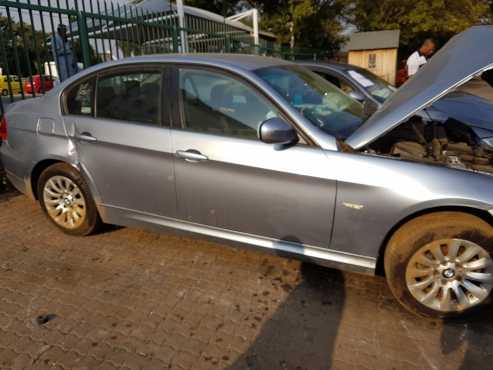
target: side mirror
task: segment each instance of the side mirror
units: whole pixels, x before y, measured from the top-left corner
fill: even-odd
[[[360,92],[356,91],[350,91],[348,95],[353,99],[358,101],[358,102],[362,103],[366,100],[365,98]]]
[[[266,120],[260,124],[258,131],[258,136],[260,140],[266,143],[273,144],[287,145],[294,143],[298,141],[298,136],[295,130],[286,122],[282,118],[275,117]]]

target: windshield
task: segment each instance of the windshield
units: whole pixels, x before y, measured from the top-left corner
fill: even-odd
[[[347,73],[358,83],[372,96],[379,102],[382,103],[394,93],[396,89],[384,80],[377,76],[372,73],[365,70],[348,70]]]
[[[362,105],[349,97],[340,89],[316,74],[302,67],[294,66],[270,67],[257,70],[255,73],[279,93],[296,109],[313,124],[336,138],[344,140],[362,124],[365,118]]]

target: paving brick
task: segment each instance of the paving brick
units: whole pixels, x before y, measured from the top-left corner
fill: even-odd
[[[429,322],[414,317],[398,306],[382,279],[334,271],[262,253],[174,235],[156,234],[139,230],[119,228],[86,238],[71,237],[61,233],[46,220],[37,206],[22,196],[0,197],[0,369],[144,370],[187,369],[193,370],[224,369],[234,370],[403,369],[441,368],[446,369],[487,369],[492,360],[493,322],[484,317],[469,323],[449,323]],[[54,319],[44,324],[37,323],[36,317],[54,313]]]

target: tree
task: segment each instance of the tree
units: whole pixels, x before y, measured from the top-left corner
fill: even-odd
[[[40,31],[33,30],[30,24],[25,23],[22,25],[11,18],[10,23],[8,18],[0,13],[0,66],[5,74],[9,73],[13,75],[18,75],[22,77],[28,77],[30,72],[33,75],[45,73],[44,63],[53,60],[52,52],[50,45],[51,33],[44,33]],[[73,38],[73,49],[77,61],[82,61],[82,50],[79,38]],[[96,54],[92,46],[89,46],[90,60],[92,65],[101,62],[101,58]]]
[[[203,9],[208,10],[217,14],[228,16],[233,15],[238,10],[241,5],[242,1],[238,0],[185,0],[186,5],[192,6]]]
[[[341,36],[343,15],[347,9],[347,0],[224,0],[185,0],[185,4],[201,8],[221,14],[231,15],[239,11],[255,7],[259,10],[261,19],[261,29],[272,32],[278,36],[278,40],[284,45],[289,45],[294,41],[295,48],[309,48],[323,51],[328,55],[332,55],[339,47],[340,43],[345,39]]]
[[[433,36],[440,44],[446,41],[453,35],[473,25],[487,22],[490,18],[490,8],[491,2],[487,0],[382,0],[376,2],[365,0],[355,0],[350,3],[351,11],[350,19],[359,31],[367,31],[397,29],[401,29],[401,42],[402,52],[407,54],[412,50],[417,48],[424,38]]]
[[[11,74],[15,74],[23,76],[27,76],[30,68],[33,75],[44,71],[43,61],[47,60],[50,54],[48,48],[45,47],[45,42],[43,33],[38,31],[33,32],[32,27],[27,24],[22,25],[12,20],[9,22],[7,17],[0,14],[0,66],[5,71],[9,70]]]

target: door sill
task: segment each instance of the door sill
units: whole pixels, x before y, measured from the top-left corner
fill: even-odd
[[[280,240],[219,228],[152,214],[130,210],[125,208],[106,205],[99,205],[104,213],[106,222],[119,225],[133,227],[140,227],[159,231],[166,230],[183,232],[187,234],[199,235],[215,241],[225,242],[229,244],[259,248],[272,253],[289,257],[294,257],[306,261],[332,268],[373,275],[376,268],[376,258],[363,256],[288,241]]]

